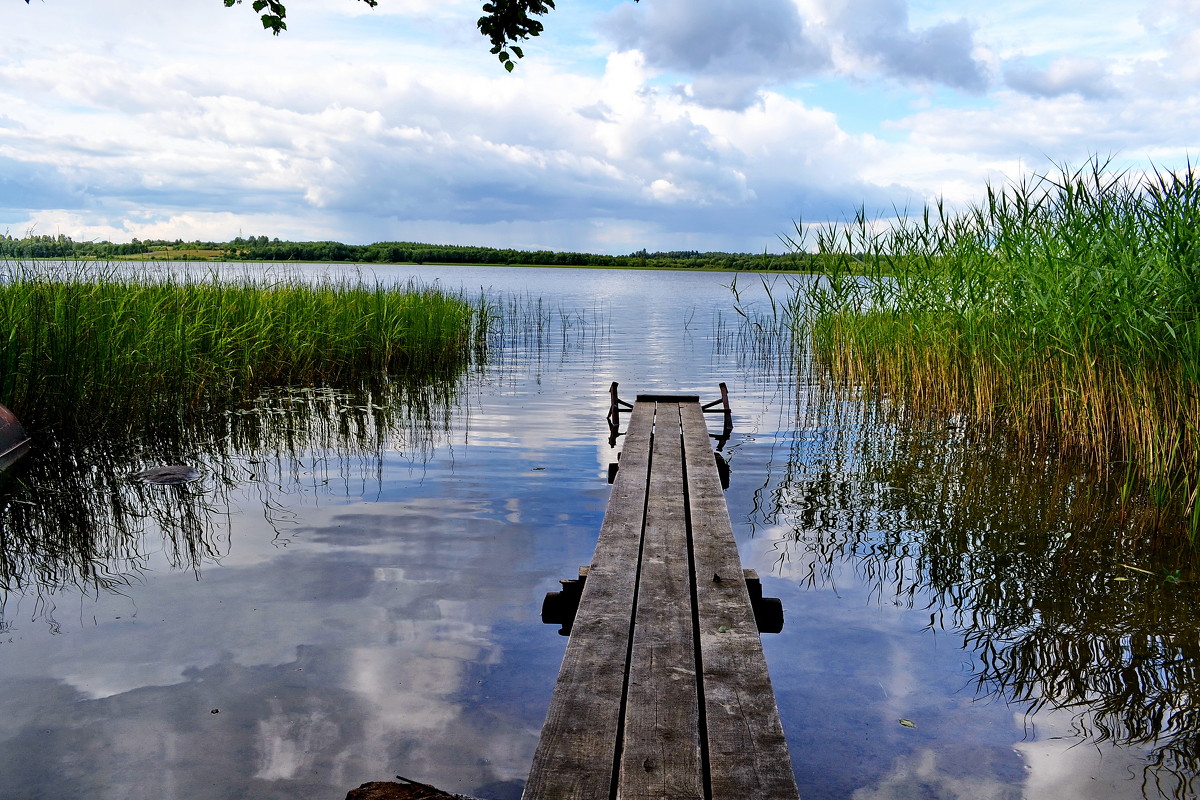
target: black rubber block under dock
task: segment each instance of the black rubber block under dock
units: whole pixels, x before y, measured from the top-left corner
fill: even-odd
[[[567,623],[570,637],[524,795],[525,800],[709,798],[717,800],[796,800],[798,793],[773,691],[765,663],[751,595],[739,559],[702,407],[695,396],[641,395],[632,409],[615,481],[592,563],[584,571],[578,609]]]

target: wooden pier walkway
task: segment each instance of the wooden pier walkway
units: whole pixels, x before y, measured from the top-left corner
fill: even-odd
[[[696,395],[640,395],[631,411],[615,481],[591,566],[581,569],[579,608],[563,614],[570,637],[524,795],[525,800],[616,800],[682,798],[702,800],[797,800],[798,793],[771,683],[766,668],[751,594],[739,558],[702,408]]]

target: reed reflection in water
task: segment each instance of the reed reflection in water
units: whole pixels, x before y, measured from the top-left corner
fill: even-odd
[[[152,551],[164,555],[171,568],[200,572],[205,563],[215,562],[228,552],[230,492],[251,482],[257,489],[267,519],[288,516],[297,497],[296,484],[359,479],[381,473],[385,451],[420,461],[446,431],[457,394],[457,381],[440,380],[418,383],[389,380],[356,390],[298,387],[269,390],[250,404],[190,416],[185,420],[160,420],[136,438],[38,436],[37,447],[8,473],[0,473],[0,622],[25,597],[35,602],[28,614],[55,627],[53,594],[69,588],[88,594],[119,592],[139,575]],[[179,485],[150,485],[132,478],[141,469],[166,464],[186,464],[199,468],[200,480]]]
[[[830,389],[817,379],[801,384],[796,434],[780,480],[766,485],[756,498],[755,524],[791,531],[777,544],[779,560],[809,588],[833,586],[844,564],[879,602],[927,611],[929,634],[950,630],[961,636],[963,651],[975,655],[971,690],[978,701],[999,700],[1023,709],[1028,740],[1037,741],[1039,723],[1072,743],[1125,748],[1144,753],[1140,783],[1144,797],[1195,797],[1200,786],[1200,589],[1190,569],[1192,555],[1183,541],[1171,547],[1153,534],[1159,517],[1152,509],[1120,515],[1120,482],[1086,472],[1049,454],[1035,459],[1016,457],[1002,438],[979,438],[949,419],[933,423],[906,418],[902,409]],[[1054,722],[1067,714],[1068,726]]]

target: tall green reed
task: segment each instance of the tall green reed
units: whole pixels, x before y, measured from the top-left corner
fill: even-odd
[[[10,263],[0,279],[0,400],[28,423],[119,427],[157,415],[187,413],[253,397],[265,387],[284,385],[349,385],[398,373],[428,377],[460,371],[482,340],[480,308],[463,299],[417,283],[399,288],[327,279],[313,283],[298,280],[209,279],[193,282],[170,276],[130,276],[104,270],[94,273],[75,266],[49,271]]]
[[[1000,431],[1033,450],[1051,448],[1124,476],[1127,502],[1149,502],[1163,511],[1162,526],[1173,527],[1183,520],[1193,539],[1200,530],[1200,201],[1200,185],[1191,166],[1177,173],[1156,169],[1141,175],[1111,172],[1106,163],[1094,158],[1085,167],[1031,177],[1007,187],[988,186],[986,200],[957,213],[940,203],[880,228],[860,212],[849,224],[808,231],[799,224],[791,245],[805,249],[811,232],[827,277],[812,284],[797,284],[798,302],[807,306],[817,351],[834,381],[865,386],[916,416],[957,415],[978,431]]]

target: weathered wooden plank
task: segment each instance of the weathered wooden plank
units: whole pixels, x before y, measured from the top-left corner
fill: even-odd
[[[798,794],[789,754],[731,527],[727,507],[715,468],[706,425],[699,405],[681,406],[684,454],[689,466],[687,478],[696,580],[696,598],[700,632],[700,661],[707,732],[707,751],[713,800],[752,798],[759,800],[796,800]]]
[[[631,413],[621,460],[579,606],[523,797],[529,800],[594,800],[611,797],[629,645],[638,555],[645,502],[654,407],[641,404]]]
[[[656,409],[653,451],[630,660],[623,747],[617,795],[618,800],[701,800],[704,792],[692,608],[692,580],[688,551],[679,403],[659,402]]]

